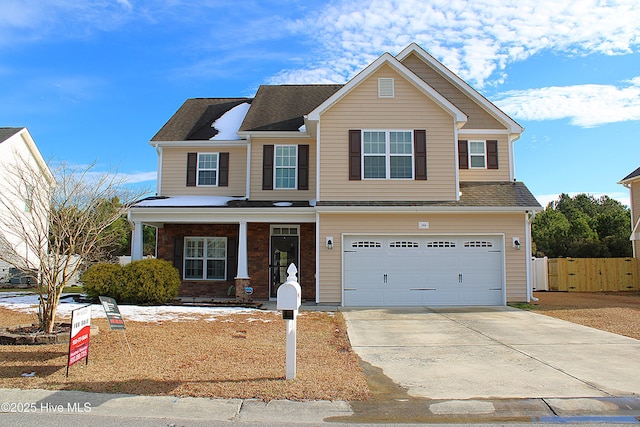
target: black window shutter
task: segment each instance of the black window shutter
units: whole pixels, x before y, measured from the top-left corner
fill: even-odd
[[[237,262],[238,264],[237,256],[237,252],[238,240],[235,238],[227,238],[227,281],[233,281],[236,275],[237,271]]]
[[[298,145],[298,190],[309,190],[309,145]]]
[[[174,238],[174,244],[173,263],[174,267],[178,269],[181,280],[183,277],[183,264],[184,236],[179,236]]]
[[[426,140],[426,130],[414,130],[414,139],[415,173],[415,180],[427,180],[427,163]]]
[[[229,152],[219,153],[219,169],[218,186],[228,187],[229,162]]]
[[[459,169],[469,169],[468,158],[468,141],[464,140],[460,140],[459,142],[458,140],[458,151]]]
[[[486,140],[487,154],[487,169],[498,169],[498,155],[497,140]]]
[[[349,180],[361,180],[361,130],[349,130]]]
[[[263,167],[262,190],[273,190],[273,179],[274,157],[274,145],[263,145]]]
[[[197,153],[189,152],[191,153],[187,153],[187,174],[186,185],[189,187],[196,186],[196,180],[197,158]]]

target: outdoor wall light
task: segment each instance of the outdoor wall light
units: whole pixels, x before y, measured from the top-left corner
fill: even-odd
[[[513,243],[512,245],[516,250],[520,250],[521,247],[520,240],[518,237],[514,237],[513,239]]]
[[[328,250],[334,249],[333,248],[333,237],[331,236],[327,236],[326,239],[326,246]]]

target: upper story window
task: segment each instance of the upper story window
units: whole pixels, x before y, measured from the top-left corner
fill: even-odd
[[[33,199],[34,187],[31,185],[27,184],[26,192],[25,197],[25,212],[31,212],[33,203]]]
[[[364,179],[413,179],[413,133],[410,131],[368,131],[366,130],[362,132],[362,167]]]
[[[309,144],[287,145],[263,145],[262,184],[262,190],[309,190]]]
[[[498,169],[498,140],[458,140],[458,160],[460,169]]]
[[[197,186],[217,186],[218,168],[218,153],[198,153]]]
[[[297,145],[275,145],[275,166],[274,170],[275,176],[275,189],[296,189],[297,175]]]
[[[229,176],[229,152],[223,152],[219,153],[215,152],[203,153],[189,152],[187,155],[187,170],[186,187],[207,186],[212,186],[227,187]]]
[[[469,164],[471,168],[486,168],[486,150],[485,141],[469,141]]]

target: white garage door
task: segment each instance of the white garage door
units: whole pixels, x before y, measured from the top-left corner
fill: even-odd
[[[344,306],[402,306],[423,305],[442,306],[473,305],[504,305],[503,290],[503,268],[504,262],[502,236],[440,236],[436,237],[394,236],[346,236],[344,243]]]

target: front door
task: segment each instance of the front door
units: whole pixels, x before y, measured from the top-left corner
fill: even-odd
[[[287,270],[290,264],[293,263],[298,267],[298,254],[299,236],[295,235],[271,235],[270,278],[270,298],[277,298],[277,290],[280,285],[286,281],[288,275]]]

